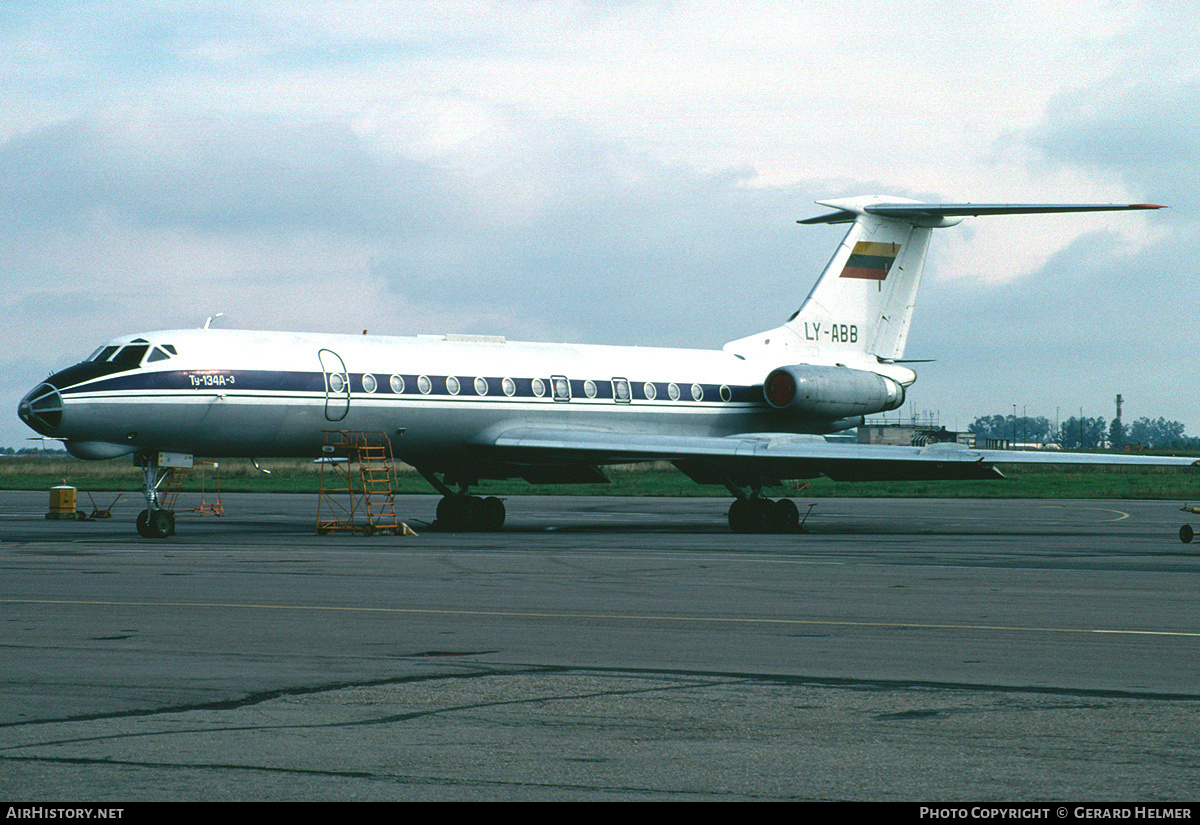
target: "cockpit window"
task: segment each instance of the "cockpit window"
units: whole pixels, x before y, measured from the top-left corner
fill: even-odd
[[[124,346],[118,345],[106,345],[99,348],[87,358],[85,363],[110,363],[122,369],[129,369],[140,365],[144,358],[146,363],[166,360],[178,354],[175,346],[171,344],[150,345],[145,339],[139,338]]]
[[[129,367],[134,367],[140,364],[148,349],[148,345],[131,345],[125,347],[116,355],[111,359],[113,363]]]

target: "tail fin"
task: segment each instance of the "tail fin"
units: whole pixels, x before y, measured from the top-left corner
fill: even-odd
[[[931,204],[897,198],[870,196],[818,202],[837,211],[799,222],[803,224],[854,222],[850,229],[799,310],[782,327],[725,344],[725,349],[739,354],[760,353],[765,349],[777,353],[782,362],[811,358],[841,360],[866,355],[883,361],[902,358],[932,228],[954,226],[965,216],[1123,210],[1162,208],[1151,204],[1115,205],[1059,204],[1012,205],[1008,204]]]

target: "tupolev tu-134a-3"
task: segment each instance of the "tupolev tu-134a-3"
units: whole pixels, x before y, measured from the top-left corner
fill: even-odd
[[[388,433],[397,457],[415,467],[442,495],[436,525],[450,530],[497,530],[505,521],[502,501],[469,494],[480,479],[524,478],[534,483],[604,482],[604,465],[668,460],[697,483],[724,485],[734,497],[728,521],[735,532],[786,532],[798,526],[798,509],[790,499],[769,500],[761,490],[784,479],[887,480],[998,478],[995,462],[1192,465],[1188,458],[977,450],[949,444],[913,447],[837,443],[823,437],[862,425],[864,416],[900,408],[917,375],[901,361],[932,229],[953,226],[967,216],[1156,209],[1153,204],[936,204],[869,196],[818,202],[832,211],[799,223],[851,223],[850,229],[801,306],[781,327],[729,342],[720,351],[514,342],[487,336],[400,337],[202,329],[145,332],[114,338],[82,362],[52,375],[19,401],[19,416],[41,435],[61,440],[76,457],[99,460],[131,455],[143,471],[146,508],[138,518],[139,533],[154,538],[174,533],[174,515],[161,507],[159,491],[168,454],[216,457],[320,457],[327,431],[346,430]]]

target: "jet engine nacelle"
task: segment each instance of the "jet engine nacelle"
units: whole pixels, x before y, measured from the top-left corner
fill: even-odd
[[[904,402],[904,388],[895,380],[869,371],[846,368],[806,365],[790,365],[777,368],[770,373],[764,382],[764,394],[768,403],[774,408],[800,412],[824,419],[839,419],[876,413],[899,408]]]

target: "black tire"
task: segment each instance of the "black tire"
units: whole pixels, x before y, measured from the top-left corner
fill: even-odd
[[[745,533],[760,534],[770,532],[772,527],[773,502],[768,499],[737,499],[731,506],[729,512],[729,522],[732,531],[736,533]]]
[[[136,523],[136,527],[138,534],[145,538],[152,538],[149,525],[149,510],[144,510],[137,516]]]
[[[749,502],[750,506],[751,532],[761,534],[771,532],[773,527],[773,515],[774,502],[767,499],[751,499]]]
[[[173,514],[168,511],[162,510],[156,510],[148,514],[147,524],[150,538],[166,538],[172,534],[174,523]]]
[[[1191,543],[1194,536],[1193,528],[1188,524],[1184,524],[1179,531],[1179,536],[1182,543]]]
[[[750,507],[749,501],[744,499],[736,499],[729,508],[728,517],[730,528],[732,532],[741,534],[751,532]]]
[[[798,531],[800,520],[798,508],[791,499],[778,499],[771,507],[772,531],[780,533],[793,533]]]
[[[460,497],[456,496],[445,496],[439,500],[436,510],[436,525],[439,529],[451,531],[459,529],[461,506],[459,505]]]
[[[460,530],[473,532],[481,529],[483,509],[483,500],[476,496],[467,496],[462,498],[460,506],[461,523]]]
[[[480,529],[489,532],[499,531],[502,527],[506,518],[506,510],[502,501],[496,497],[488,497],[481,500],[479,511],[479,517]]]
[[[470,531],[476,529],[477,517],[480,499],[472,496],[455,495],[443,497],[439,502],[437,508],[437,519],[436,523],[439,529],[453,532]]]

